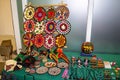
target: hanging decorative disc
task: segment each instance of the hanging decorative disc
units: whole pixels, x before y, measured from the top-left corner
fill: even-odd
[[[34,45],[38,48],[42,47],[42,46],[44,43],[44,38],[41,34],[37,34],[35,37]]]
[[[48,19],[54,19],[55,17],[55,11],[53,7],[52,7],[48,9],[47,14]]]
[[[42,21],[45,17],[46,16],[46,12],[44,8],[43,7],[40,7],[36,8],[36,9],[34,17],[36,21],[37,19],[38,22]]]
[[[23,42],[26,47],[29,47],[33,45],[34,41],[34,35],[31,33],[27,33],[23,35]]]
[[[63,35],[57,35],[56,38],[56,44],[55,42],[56,46],[56,47],[61,48],[65,46],[66,44],[66,37]]]
[[[33,20],[28,20],[24,22],[24,30],[27,32],[33,32],[35,24]]]
[[[56,22],[51,20],[47,22],[45,28],[46,33],[50,34],[54,32],[56,27]]]
[[[29,20],[33,18],[35,11],[34,7],[30,6],[27,6],[24,11],[24,18],[27,20]]]
[[[34,33],[37,34],[42,34],[44,32],[45,26],[44,21],[40,22],[42,23],[36,22],[35,27]]]
[[[56,10],[56,18],[59,20],[67,19],[69,16],[69,9],[67,7],[63,6],[59,6]]]
[[[44,43],[44,47],[48,49],[52,49],[50,48],[54,47],[55,43],[55,37],[54,39],[53,35],[50,34],[49,36],[48,34],[44,36],[45,42]]]
[[[71,27],[70,23],[66,20],[62,20],[58,22],[57,23],[57,28],[56,26],[57,31],[61,34],[66,34],[70,32],[71,28]]]

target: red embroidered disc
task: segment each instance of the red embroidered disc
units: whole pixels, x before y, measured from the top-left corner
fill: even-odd
[[[40,7],[36,8],[36,9],[34,17],[36,21],[37,19],[38,22],[42,21],[45,17],[46,16],[46,12],[44,8],[43,7]]]
[[[33,20],[28,20],[24,22],[24,28],[25,32],[33,32],[35,24]]]
[[[48,19],[54,19],[55,17],[55,12],[54,8],[50,8],[49,10],[48,8],[47,15]]]
[[[44,43],[44,38],[41,34],[37,34],[35,37],[34,45],[38,48],[42,47],[42,46]]]

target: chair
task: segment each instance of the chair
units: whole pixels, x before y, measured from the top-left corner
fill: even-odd
[[[0,46],[0,54],[1,56],[5,56],[5,61],[7,58],[10,59],[10,57],[12,54],[13,50],[13,46],[11,40],[3,40]]]

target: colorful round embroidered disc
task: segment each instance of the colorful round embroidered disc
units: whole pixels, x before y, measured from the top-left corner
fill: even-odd
[[[56,26],[57,31],[61,34],[66,34],[70,32],[71,28],[71,27],[70,23],[66,20],[62,20],[57,23],[57,28]]]
[[[24,28],[25,32],[33,32],[35,24],[33,20],[28,20],[24,22]]]
[[[34,35],[31,33],[27,33],[23,35],[23,42],[25,46],[29,47],[33,45],[34,43]]]
[[[42,34],[44,32],[45,26],[44,21],[41,21],[41,23],[37,22],[36,21],[34,33],[37,34]]]
[[[56,10],[56,19],[60,20],[67,19],[69,16],[69,9],[67,7],[63,6],[59,6]]]
[[[56,22],[51,20],[47,22],[46,25],[45,29],[46,33],[50,34],[54,32],[56,27]]]
[[[30,6],[27,6],[24,11],[24,18],[27,20],[29,20],[33,18],[35,11],[34,7]]]
[[[56,44],[55,42],[56,46],[56,47],[61,48],[65,46],[66,44],[66,37],[63,35],[57,35],[56,38]]]
[[[55,43],[55,37],[54,39],[53,35],[48,35],[48,34],[44,36],[45,42],[44,43],[44,47],[48,49],[52,49],[50,48],[54,47]]]
[[[38,48],[42,47],[42,46],[44,43],[44,37],[40,34],[38,34],[35,36],[34,45]]]
[[[54,8],[49,8],[47,12],[47,15],[48,19],[54,19],[55,17],[55,12]]]
[[[36,9],[34,17],[36,21],[37,19],[38,22],[42,21],[45,17],[46,16],[46,12],[44,8],[43,7],[40,7],[36,8]]]

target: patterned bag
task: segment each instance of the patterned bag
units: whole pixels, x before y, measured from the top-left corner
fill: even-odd
[[[1,79],[4,80],[17,80],[17,78],[14,74],[10,73],[10,74],[5,71],[2,71]]]

